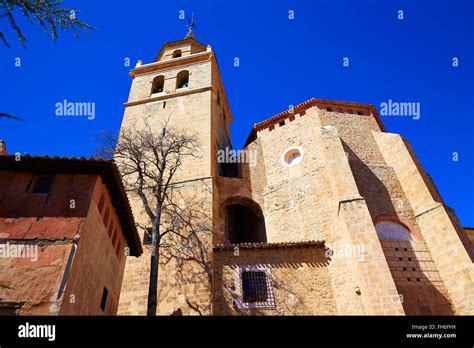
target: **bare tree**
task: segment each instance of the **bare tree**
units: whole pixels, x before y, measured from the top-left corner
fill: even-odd
[[[116,136],[111,135],[103,132],[95,156],[101,158],[114,158],[117,164],[127,191],[140,199],[148,220],[146,224],[140,226],[146,231],[151,225],[151,252],[147,315],[152,316],[156,315],[157,303],[157,291],[160,251],[160,247],[170,247],[172,238],[164,238],[172,236],[181,240],[190,240],[193,233],[192,224],[193,216],[189,215],[189,210],[183,207],[176,199],[176,193],[179,188],[173,181],[178,171],[182,169],[183,161],[187,158],[199,158],[200,147],[195,134],[189,135],[169,127],[167,122],[158,130],[153,130],[145,118],[143,127],[138,128],[134,126],[123,130]]]

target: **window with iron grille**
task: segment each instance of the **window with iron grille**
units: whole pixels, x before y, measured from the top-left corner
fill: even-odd
[[[274,308],[274,302],[272,282],[270,269],[256,266],[249,266],[241,268],[241,280],[242,300],[244,307],[251,308]]]
[[[242,280],[243,298],[244,302],[248,303],[259,302],[263,302],[267,301],[268,297],[268,292],[266,279],[266,275],[264,271],[243,271],[242,274]]]

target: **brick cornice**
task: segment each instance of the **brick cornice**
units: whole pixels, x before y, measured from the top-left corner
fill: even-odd
[[[311,98],[289,109],[283,111],[263,121],[258,123],[253,126],[245,144],[246,147],[252,140],[256,136],[257,132],[267,128],[290,117],[318,104],[322,104],[328,106],[337,106],[361,108],[371,111],[371,115],[366,117],[374,117],[381,130],[385,131],[384,127],[377,110],[374,105],[355,102],[350,102],[315,98]]]

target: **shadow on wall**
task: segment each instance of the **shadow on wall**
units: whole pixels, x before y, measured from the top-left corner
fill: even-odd
[[[391,236],[387,235],[382,236],[381,245],[401,299],[404,310],[407,315],[454,315],[453,308],[445,287],[440,278],[424,242],[419,234],[417,226],[407,226],[401,223],[396,210],[392,202],[392,198],[386,186],[374,173],[344,142],[343,144],[344,149],[349,157],[351,170],[354,176],[360,195],[365,198],[372,219],[376,222],[381,217],[385,217],[387,221],[406,227],[409,234],[405,238],[399,233]],[[415,222],[414,213],[410,212]]]
[[[325,248],[288,248],[290,249],[250,250],[242,250],[237,254],[231,250],[219,250],[214,252],[215,267],[215,275],[214,314],[219,315],[296,315],[335,314],[336,307],[330,283],[330,277],[327,269],[329,262],[324,253]],[[265,282],[261,285],[254,284],[255,289],[264,290],[265,300],[261,299],[257,302],[246,302],[245,298],[250,296],[244,273],[250,271],[265,275]]]
[[[166,279],[160,275],[159,284],[161,291],[159,298],[160,303],[166,301],[168,297],[178,297],[173,303],[180,307],[175,309],[172,315],[189,314],[206,315],[210,314],[210,301],[212,281],[212,245],[213,235],[211,210],[205,196],[201,197],[196,193],[183,195],[177,190],[175,201],[182,202],[179,209],[179,225],[183,231],[181,235],[173,234],[168,234],[160,247],[160,263],[164,269],[169,262],[174,265],[172,273],[168,271]],[[166,226],[170,224],[177,219],[172,214],[163,218]]]

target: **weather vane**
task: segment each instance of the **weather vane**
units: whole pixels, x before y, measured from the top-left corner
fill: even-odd
[[[197,27],[194,22],[194,14],[193,12],[191,18],[188,18],[188,26],[187,24],[188,31],[185,38],[192,38],[194,39],[193,29]]]

